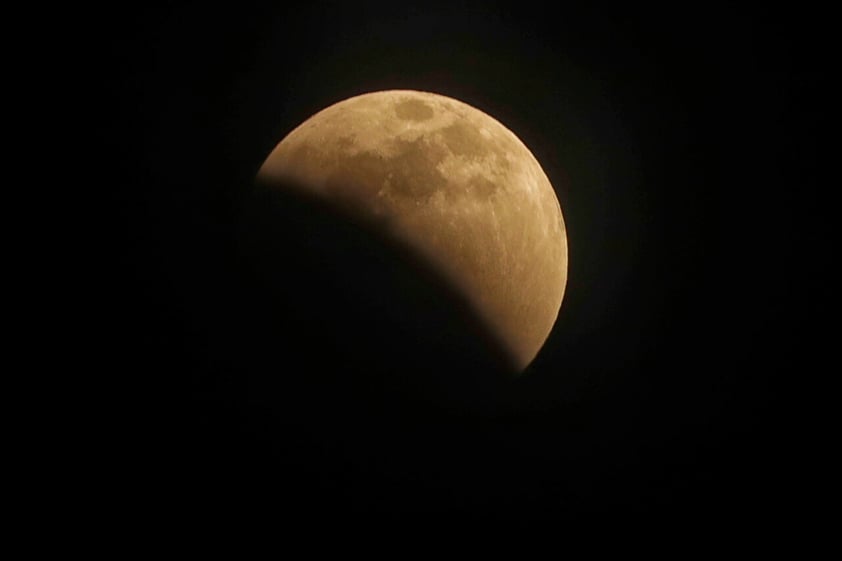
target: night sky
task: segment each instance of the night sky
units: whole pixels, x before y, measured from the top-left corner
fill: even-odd
[[[733,11],[608,9],[491,2],[417,3],[235,3],[223,8],[196,2],[161,8],[114,9],[102,103],[107,109],[116,203],[112,258],[121,274],[111,308],[113,373],[147,399],[137,420],[138,484],[153,493],[162,509],[197,514],[265,511],[310,520],[342,520],[344,516],[533,519],[643,516],[675,520],[776,520],[799,491],[791,476],[800,439],[789,413],[794,385],[819,367],[810,349],[823,343],[807,334],[823,299],[809,280],[824,273],[811,239],[823,226],[815,224],[815,121],[809,107],[816,74],[803,58],[806,18]],[[309,201],[252,195],[255,172],[281,138],[316,111],[355,94],[394,88],[427,90],[457,98],[497,118],[530,147],[556,190],[567,226],[570,264],[566,294],[554,331],[525,375],[512,383],[495,367],[495,351],[445,286],[390,247]]]

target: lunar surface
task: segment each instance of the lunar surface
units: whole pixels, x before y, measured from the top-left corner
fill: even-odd
[[[375,225],[378,230],[417,252],[452,283],[501,341],[521,371],[534,359],[555,324],[566,286],[568,258],[566,233],[560,205],[548,178],[530,151],[512,132],[490,116],[462,102],[437,94],[407,90],[367,93],[339,102],[317,113],[288,134],[270,154],[257,175],[263,185],[295,185]]]

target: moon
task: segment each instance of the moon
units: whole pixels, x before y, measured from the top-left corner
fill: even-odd
[[[557,320],[567,283],[568,252],[566,230],[561,208],[552,185],[533,154],[516,135],[492,117],[465,103],[439,94],[410,90],[389,90],[355,96],[325,108],[294,129],[273,150],[258,171],[258,182],[271,188],[293,185],[374,225],[379,231],[414,251],[442,275],[463,295],[480,319],[495,333],[521,373],[537,355]]]

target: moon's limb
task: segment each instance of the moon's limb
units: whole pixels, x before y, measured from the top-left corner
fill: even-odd
[[[514,134],[493,118],[462,102],[433,93],[401,90],[363,94],[330,106],[301,124],[279,143],[258,172],[263,183],[293,182],[370,220],[381,221],[383,231],[415,249],[449,277],[490,327],[497,333],[521,368],[525,368],[539,351],[555,323],[564,294],[567,276],[567,238],[560,206],[550,182],[531,152]]]

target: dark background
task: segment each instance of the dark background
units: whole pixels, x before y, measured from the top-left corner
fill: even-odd
[[[559,519],[598,515],[767,521],[790,516],[789,505],[801,495],[803,438],[793,418],[798,385],[820,366],[814,351],[825,343],[813,327],[824,297],[818,281],[825,266],[815,242],[826,229],[817,219],[814,93],[818,86],[813,20],[803,14],[718,10],[608,8],[520,3],[298,3],[267,2],[216,7],[198,3],[113,8],[103,48],[102,133],[116,221],[108,255],[119,281],[109,288],[107,351],[113,374],[142,399],[129,440],[138,501],[184,515],[262,512],[322,520],[346,515],[532,518]],[[251,195],[256,170],[279,140],[317,110],[356,94],[389,88],[425,89],[460,99],[498,118],[530,147],[555,187],[567,223],[570,252],[569,282],[557,324],[526,376],[506,381],[483,332],[431,273],[403,263],[401,253],[308,200]]]

